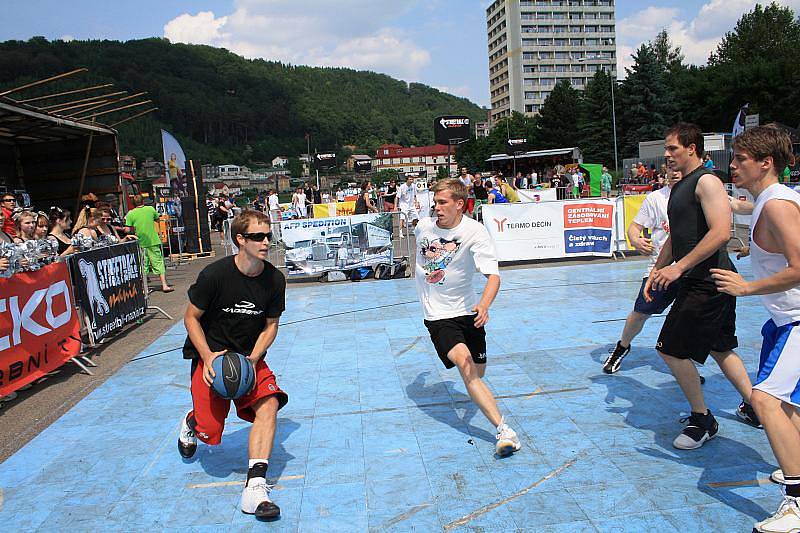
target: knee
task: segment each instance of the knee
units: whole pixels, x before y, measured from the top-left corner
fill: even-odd
[[[267,420],[272,420],[276,419],[279,406],[278,399],[274,396],[270,396],[265,398],[260,399],[253,407],[255,414],[256,420],[262,421]]]
[[[758,389],[753,389],[751,394],[750,403],[754,410],[761,416],[761,414],[773,409],[779,409],[781,402],[780,400]]]

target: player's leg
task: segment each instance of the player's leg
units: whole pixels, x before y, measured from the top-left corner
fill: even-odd
[[[203,379],[203,362],[199,358],[192,361],[191,380],[190,390],[192,395],[193,409],[182,418],[178,441],[178,449],[181,456],[186,459],[193,457],[196,451],[198,438],[209,445],[216,445],[220,443],[225,421],[231,402],[222,398],[213,392]]]

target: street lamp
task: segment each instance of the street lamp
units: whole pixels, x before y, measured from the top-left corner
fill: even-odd
[[[614,71],[609,69],[609,73],[611,76],[611,88],[612,110],[612,122],[613,134],[614,150],[615,172],[619,172],[618,163],[617,133],[616,124],[615,101],[614,88],[616,81],[613,76]],[[584,62],[588,59],[601,59],[599,58],[592,58],[582,57],[576,60],[580,63]],[[610,63],[605,63],[601,61],[599,65],[602,71],[606,72],[605,65]]]

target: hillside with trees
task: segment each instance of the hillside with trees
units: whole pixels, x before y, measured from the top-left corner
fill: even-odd
[[[223,49],[198,45],[173,44],[163,38],[126,41],[50,41],[37,36],[27,41],[0,42],[0,90],[87,66],[89,74],[46,85],[45,89],[24,91],[25,98],[97,84],[115,83],[115,90],[145,91],[159,111],[120,126],[121,152],[141,157],[160,157],[160,127],[170,131],[181,141],[188,156],[205,162],[246,164],[252,161],[268,161],[277,155],[295,155],[306,151],[305,133],[309,133],[311,150],[325,151],[353,145],[370,154],[382,143],[421,145],[433,143],[433,118],[445,114],[466,115],[475,121],[486,120],[486,111],[466,99],[447,94],[423,84],[405,82],[380,74],[341,68],[319,68],[287,65],[259,59],[248,60]]]

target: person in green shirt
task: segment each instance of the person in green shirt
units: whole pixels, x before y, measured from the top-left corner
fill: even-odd
[[[602,169],[601,180],[601,197],[609,197],[610,195],[612,184],[612,177],[608,171],[608,168],[604,166]]]
[[[789,166],[786,166],[783,171],[781,177],[781,183],[788,183],[790,182],[791,174],[791,170]]]
[[[156,230],[155,222],[159,219],[159,215],[153,206],[145,206],[141,195],[136,194],[131,201],[135,208],[128,212],[125,218],[125,224],[134,228],[137,239],[142,250],[142,257],[143,263],[142,270],[145,276],[150,272],[159,275],[162,286],[162,291],[166,293],[174,291],[173,287],[169,286],[166,280],[165,271],[160,239]]]

